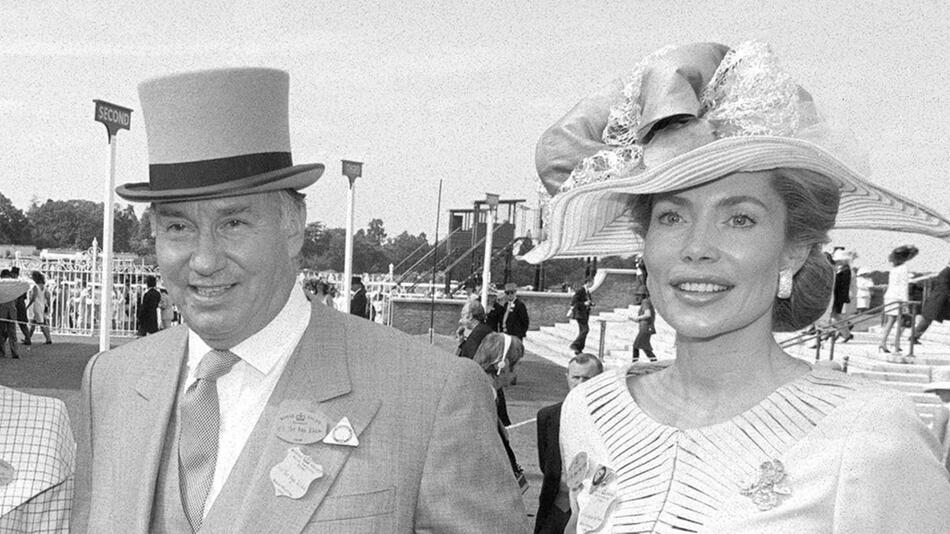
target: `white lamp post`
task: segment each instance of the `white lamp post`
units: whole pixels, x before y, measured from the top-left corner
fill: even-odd
[[[486,223],[486,229],[485,250],[483,264],[481,304],[487,313],[488,295],[488,289],[491,282],[491,272],[490,267],[493,243],[493,234],[499,200],[499,195],[496,194],[486,193],[486,203],[489,208],[488,217]]]
[[[351,298],[350,294],[353,265],[354,204],[355,202],[355,184],[356,178],[361,177],[362,162],[342,160],[342,174],[347,177],[349,182],[346,224],[345,252],[344,265],[343,294],[345,298],[344,310],[348,313],[350,312],[350,306]]]

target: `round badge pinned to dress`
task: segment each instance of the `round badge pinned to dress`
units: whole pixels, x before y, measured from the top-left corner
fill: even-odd
[[[298,447],[288,449],[287,457],[270,470],[270,477],[277,497],[286,496],[296,500],[305,495],[313,481],[324,476],[323,467],[306,454]]]
[[[13,482],[16,478],[16,470],[11,464],[4,460],[0,458],[0,486],[5,486]]]
[[[583,482],[587,475],[589,464],[587,452],[581,451],[574,456],[566,472],[565,480],[569,489],[576,490],[583,487]]]

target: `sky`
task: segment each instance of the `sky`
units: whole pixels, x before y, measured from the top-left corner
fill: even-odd
[[[402,232],[435,234],[439,180],[443,181],[441,233],[445,234],[448,208],[466,208],[489,192],[537,205],[534,151],[538,136],[584,96],[630,68],[646,54],[668,44],[709,41],[731,44],[754,38],[771,44],[795,79],[836,122],[847,124],[868,154],[871,180],[950,215],[950,60],[950,8],[945,0],[921,0],[905,3],[862,0],[760,2],[606,1],[487,1],[287,2],[23,0],[0,6],[0,117],[0,191],[22,209],[47,199],[104,200],[110,155],[104,126],[93,121],[93,98],[133,108],[131,130],[119,132],[117,147],[116,184],[148,180],[146,137],[136,87],[144,79],[179,71],[234,66],[269,66],[290,72],[290,126],[294,163],[325,163],[325,176],[307,190],[309,217],[333,227],[345,227],[347,182],[340,172],[340,159],[356,159],[366,163],[356,187],[355,221],[357,229],[380,217],[391,237]],[[915,235],[876,232],[837,231],[832,242],[857,252],[856,265],[885,269],[887,252],[899,244],[914,243],[922,250],[911,270],[939,270],[950,258],[946,242]]]

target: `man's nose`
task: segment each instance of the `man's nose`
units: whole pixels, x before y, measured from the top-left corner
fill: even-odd
[[[219,237],[218,238],[212,230],[201,230],[199,233],[196,246],[191,256],[189,264],[192,270],[198,274],[207,276],[213,274],[224,267],[225,261],[223,245]]]

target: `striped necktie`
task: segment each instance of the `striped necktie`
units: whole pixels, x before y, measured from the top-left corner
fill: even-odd
[[[241,358],[229,351],[212,350],[204,356],[197,367],[196,380],[185,392],[180,409],[181,427],[178,447],[181,495],[187,517],[195,532],[199,530],[202,522],[205,503],[212,483],[215,470],[219,427],[219,403],[215,380],[229,372]]]

